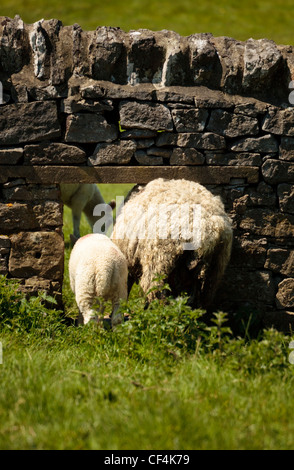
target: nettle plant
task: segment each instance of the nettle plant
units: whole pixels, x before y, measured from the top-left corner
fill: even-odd
[[[62,325],[63,319],[60,310],[55,310],[56,300],[45,292],[41,291],[35,296],[26,297],[19,289],[19,284],[16,280],[9,279],[1,274],[0,279],[0,326],[16,330],[20,332],[29,332],[39,330],[51,329],[58,324]]]
[[[224,314],[216,314],[217,325],[208,327],[202,318],[205,313],[205,311],[199,309],[193,310],[188,304],[189,297],[184,294],[175,298],[169,295],[170,289],[163,276],[157,276],[154,280],[153,287],[147,292],[146,296],[140,295],[135,296],[121,306],[124,312],[130,320],[119,326],[114,334],[124,338],[129,354],[139,356],[144,353],[146,356],[146,349],[152,356],[152,351],[158,349],[171,355],[176,359],[181,357],[185,353],[197,354],[199,350],[205,348],[207,351],[207,344],[211,348],[221,348],[224,340],[222,336],[228,333],[229,329],[223,326]],[[146,299],[149,293],[154,290],[158,296],[151,302],[147,303]],[[219,322],[219,315],[221,316],[221,322]]]

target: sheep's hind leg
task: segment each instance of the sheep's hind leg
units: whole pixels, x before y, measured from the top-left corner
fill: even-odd
[[[119,290],[116,297],[112,300],[112,308],[111,321],[112,327],[114,327],[124,322],[124,314],[120,311],[121,301],[127,301],[128,297],[128,291],[127,282],[122,282],[119,288]]]

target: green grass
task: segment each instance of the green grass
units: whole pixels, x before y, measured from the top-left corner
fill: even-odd
[[[201,312],[191,312],[183,298],[164,302],[156,301],[145,311],[143,297],[133,298],[126,308],[133,318],[113,331],[104,330],[92,324],[82,327],[66,326],[56,312],[46,309],[38,298],[25,302],[4,279],[0,277],[0,336],[3,346],[3,363],[0,367],[0,413],[1,417],[0,436],[0,449],[90,449],[119,450],[142,449],[146,450],[167,449],[175,450],[204,449],[293,449],[294,425],[292,417],[294,374],[293,366],[288,362],[288,338],[272,329],[263,333],[259,339],[246,341],[241,338],[232,338],[225,326],[225,314],[217,315],[217,324],[208,330],[201,320]]]
[[[245,40],[251,37],[257,39],[265,37],[273,40],[280,44],[293,44],[294,17],[292,13],[293,5],[292,0],[249,0],[245,1],[229,0],[214,0],[209,2],[188,0],[183,0],[179,2],[172,2],[168,0],[131,0],[126,3],[115,0],[104,2],[100,0],[86,0],[82,2],[76,0],[61,2],[54,0],[50,2],[43,0],[1,0],[1,14],[12,17],[18,13],[26,22],[31,23],[40,19],[58,18],[66,25],[78,23],[86,30],[92,30],[101,25],[112,26],[118,26],[127,31],[132,29],[145,28],[153,30],[169,29],[177,32],[182,35],[189,35],[194,33],[209,32],[216,36],[230,36],[240,40]]]

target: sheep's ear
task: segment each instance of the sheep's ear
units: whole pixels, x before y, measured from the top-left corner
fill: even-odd
[[[78,239],[75,235],[71,234],[70,235],[70,239],[72,247],[73,247]]]
[[[111,200],[109,203],[110,207],[113,209],[115,209],[116,205],[116,201],[115,200]]]

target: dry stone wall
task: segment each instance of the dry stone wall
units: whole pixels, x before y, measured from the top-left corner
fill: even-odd
[[[144,30],[125,32],[118,28],[100,27],[93,31],[84,31],[77,25],[63,26],[59,20],[42,21],[27,26],[18,16],[13,19],[0,17],[0,78],[3,90],[0,112],[0,273],[21,280],[23,290],[30,293],[43,288],[61,299],[63,264],[62,208],[58,186],[60,182],[145,183],[157,177],[190,179],[199,182],[223,199],[234,225],[234,242],[231,262],[215,302],[215,307],[234,311],[241,306],[260,311],[265,324],[288,329],[294,318],[294,201],[294,110],[289,101],[289,84],[294,78],[294,56],[292,46],[279,46],[267,39],[240,42],[228,37],[215,38],[210,34],[200,34],[184,37],[170,31],[155,32]]]

